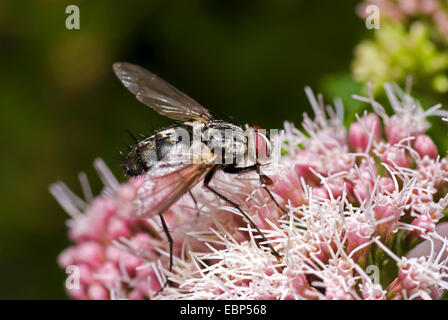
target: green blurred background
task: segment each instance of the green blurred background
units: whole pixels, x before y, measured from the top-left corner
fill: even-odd
[[[2,0],[0,4],[0,127],[1,133],[0,192],[1,196],[0,223],[0,298],[18,298],[35,299],[66,298],[63,287],[65,273],[55,264],[58,253],[69,245],[65,224],[67,216],[48,192],[48,185],[61,179],[80,195],[77,173],[84,170],[89,176],[94,190],[99,192],[101,185],[91,165],[95,157],[102,157],[121,181],[118,152],[130,142],[125,129],[138,134],[170,123],[137,101],[115,78],[110,65],[116,61],[129,61],[150,69],[215,112],[232,116],[244,123],[256,124],[266,128],[280,128],[285,119],[299,123],[303,112],[310,110],[303,91],[305,84],[324,92],[328,99],[337,91],[346,102],[350,100],[349,93],[358,89],[347,84],[342,89],[328,85],[331,75],[348,72],[355,44],[369,31],[355,13],[355,1],[322,0],[318,1],[293,0],[225,1],[200,0],[178,1],[76,1],[46,0],[32,1]],[[66,5],[79,5],[81,24],[80,30],[65,29]]]

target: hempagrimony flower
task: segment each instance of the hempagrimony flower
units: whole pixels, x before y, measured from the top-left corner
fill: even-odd
[[[315,114],[314,118],[306,115],[300,130],[288,121],[278,135],[266,140],[281,147],[282,154],[277,163],[263,165],[263,174],[270,177],[269,195],[260,183],[259,175],[255,170],[231,175],[219,170],[213,180],[213,187],[222,197],[210,192],[199,183],[190,189],[193,198],[186,192],[163,210],[165,227],[156,215],[138,215],[153,205],[152,185],[154,181],[150,170],[121,184],[113,176],[101,160],[95,160],[95,166],[105,184],[105,190],[93,199],[84,174],[81,178],[86,200],[82,200],[61,183],[51,186],[51,192],[71,216],[68,223],[70,239],[75,243],[60,254],[59,263],[63,268],[72,265],[80,267],[80,289],[69,289],[68,294],[79,299],[341,299],[439,299],[448,288],[448,230],[446,222],[448,203],[448,157],[440,155],[435,144],[427,133],[429,116],[447,117],[448,113],[438,105],[425,111],[413,97],[396,86],[387,84],[384,90],[395,114],[387,114],[384,107],[374,99],[370,89],[368,97],[353,96],[371,105],[374,113],[364,112],[346,131],[342,105],[338,100],[333,107],[325,105],[322,96],[317,96],[307,87],[306,92]],[[170,230],[174,262],[170,264],[170,241],[164,229]],[[240,210],[224,199],[230,199],[239,206]],[[271,253],[269,246],[277,252],[280,258]]]

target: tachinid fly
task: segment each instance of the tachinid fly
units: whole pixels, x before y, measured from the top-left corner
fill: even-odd
[[[218,192],[209,184],[217,170],[221,170],[229,174],[235,174],[252,171],[257,172],[260,178],[261,185],[280,209],[284,211],[278,204],[266,186],[273,183],[270,178],[260,172],[260,164],[258,160],[256,151],[253,165],[242,167],[237,165],[241,159],[247,156],[250,150],[250,145],[245,131],[239,126],[225,121],[214,119],[207,109],[148,70],[129,63],[118,62],[113,65],[114,72],[124,85],[143,103],[167,118],[177,120],[179,124],[168,129],[162,130],[136,144],[122,163],[123,171],[129,176],[136,176],[146,173],[151,174],[153,192],[149,192],[149,208],[141,216],[159,215],[165,232],[170,242],[170,270],[172,266],[172,241],[162,214],[167,209],[203,179],[204,187],[221,199],[237,209],[257,231],[275,256],[280,257],[253,221],[244,212],[239,205]],[[265,134],[254,128],[249,128],[249,136],[265,141],[269,153],[269,141]]]

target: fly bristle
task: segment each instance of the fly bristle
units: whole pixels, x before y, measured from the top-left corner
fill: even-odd
[[[126,159],[126,157],[122,151],[120,149],[119,151],[119,155],[121,163],[122,162]]]
[[[126,131],[131,138],[134,142],[136,144],[140,143],[139,142],[139,141],[135,135],[128,129],[126,129]]]

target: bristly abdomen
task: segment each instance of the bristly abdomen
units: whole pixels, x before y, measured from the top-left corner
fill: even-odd
[[[165,159],[166,157],[172,150],[173,145],[178,143],[176,136],[176,130],[179,126],[173,127],[157,132],[153,135],[137,143],[125,158],[122,163],[122,169],[127,177],[142,175],[155,165],[159,161]],[[189,126],[182,127],[183,130]]]

